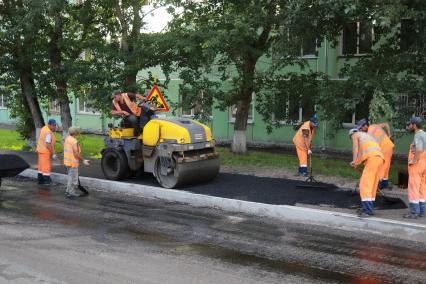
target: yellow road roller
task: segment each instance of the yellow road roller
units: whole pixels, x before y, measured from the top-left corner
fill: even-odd
[[[219,172],[219,159],[218,154],[215,150],[215,141],[212,135],[211,129],[207,126],[194,120],[182,118],[153,118],[144,126],[142,135],[135,137],[133,128],[114,127],[110,124],[109,135],[105,139],[105,147],[102,151],[102,159],[101,164],[103,173],[106,178],[112,180],[119,180],[142,170],[149,173],[153,173],[160,185],[166,188],[175,188],[183,185],[213,180]]]

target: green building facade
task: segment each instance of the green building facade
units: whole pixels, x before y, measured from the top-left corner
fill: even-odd
[[[366,55],[371,49],[373,33],[360,35],[361,28],[358,22],[346,34],[344,29],[341,39],[336,47],[332,47],[331,42],[323,41],[320,47],[314,42],[309,46],[301,47],[301,56],[307,61],[309,68],[313,71],[322,72],[337,80],[339,71],[347,63],[354,63],[361,57]],[[256,100],[254,96],[247,129],[247,142],[256,144],[291,145],[294,134],[294,123],[280,122],[281,128],[274,128],[271,133],[267,133],[267,124],[262,120],[262,116],[255,111]],[[314,137],[314,147],[321,149],[343,150],[350,151],[351,144],[347,134],[350,127],[354,125],[355,121],[361,118],[355,113],[349,115],[347,121],[343,124],[341,129],[333,129],[323,120]],[[81,127],[85,130],[97,133],[104,133],[112,119],[87,106],[85,102],[74,99],[70,106],[73,119],[73,124]],[[233,137],[234,117],[235,110],[232,106],[225,111],[218,110],[214,106],[211,111],[211,118],[209,124],[216,139],[220,141],[231,141]],[[177,75],[172,74],[168,89],[164,90],[167,95],[169,102],[177,102],[182,100],[178,94],[180,80]],[[283,111],[287,113],[276,113],[276,117],[286,117],[288,121],[300,121],[304,113],[303,107],[292,108],[289,103]],[[407,153],[411,137],[408,133],[401,132],[396,141],[396,153]],[[1,94],[0,99],[0,124],[13,124],[6,106],[5,98]],[[59,108],[53,101],[50,105],[50,113],[44,113],[45,117],[52,117],[60,121]],[[160,80],[164,80],[160,69],[153,68],[139,73],[143,77],[149,71]],[[174,109],[175,115],[190,117],[194,111],[190,109]],[[296,66],[290,71],[297,71]],[[423,113],[423,109],[418,112]]]

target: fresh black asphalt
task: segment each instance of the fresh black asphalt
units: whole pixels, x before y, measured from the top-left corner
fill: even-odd
[[[248,175],[221,173],[212,181],[200,184],[190,185],[179,189],[200,194],[269,204],[280,205],[294,205],[298,204],[315,205],[320,205],[330,208],[358,208],[360,203],[359,194],[346,190],[340,189],[331,184],[318,184],[322,187],[304,187],[314,185],[312,184],[294,180],[279,178],[259,177]],[[90,167],[81,167],[81,176],[99,178],[104,179],[101,169],[99,160],[93,160]],[[407,208],[401,199],[393,199],[397,202],[389,202],[378,195],[376,203],[377,209],[396,209]],[[156,179],[150,174],[144,174],[123,180],[125,182],[154,186],[158,186]],[[16,152],[35,168],[36,166],[36,156],[34,153],[22,152]],[[57,165],[52,167],[54,172],[65,173],[64,166]]]

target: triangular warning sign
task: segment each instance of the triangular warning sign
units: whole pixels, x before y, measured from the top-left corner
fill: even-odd
[[[169,111],[169,107],[166,102],[162,94],[159,89],[155,84],[154,86],[151,90],[147,98],[147,101],[152,104],[156,106],[158,112],[167,112]]]

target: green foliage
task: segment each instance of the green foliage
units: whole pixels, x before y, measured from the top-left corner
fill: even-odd
[[[337,121],[343,122],[341,113],[356,113],[358,118],[371,116],[374,121],[381,116],[385,119],[389,118],[394,127],[403,128],[408,117],[415,113],[416,107],[422,105],[420,94],[426,94],[426,84],[424,80],[426,67],[426,2],[421,0],[403,1],[359,1],[360,20],[365,23],[369,21],[373,25],[375,37],[371,53],[359,59],[356,64],[346,64],[339,76],[348,80],[342,82],[328,81],[325,87],[326,91],[318,102],[329,116]],[[369,105],[372,113],[365,112]],[[335,113],[338,108],[343,111]],[[426,114],[416,113],[423,116]],[[348,60],[352,59],[349,55]]]
[[[252,94],[256,93],[257,109],[269,124],[268,130],[281,125],[275,122],[271,110],[281,108],[279,104],[290,96],[312,106],[312,111],[305,115],[312,115],[315,100],[319,98],[318,83],[314,82],[317,75],[306,72],[307,62],[300,55],[300,48],[306,39],[325,38],[335,41],[345,19],[356,13],[351,1],[261,1],[257,0],[243,1],[215,1],[171,1],[178,9],[171,9],[175,16],[170,26],[170,36],[174,38],[173,44],[175,63],[174,67],[178,70],[183,81],[180,91],[181,96],[189,96],[195,99],[199,89],[203,90],[203,107],[210,108],[212,103],[216,100],[218,108],[222,110],[234,105],[244,108],[250,103]],[[238,126],[238,121],[247,121],[247,112],[237,112],[235,128],[244,129],[245,124]],[[302,72],[288,74],[285,69],[291,66],[298,66]]]
[[[392,122],[394,119],[396,115],[395,111],[391,104],[389,104],[389,99],[387,98],[386,97],[384,93],[379,91],[376,91],[373,96],[373,98],[370,102],[369,109],[369,120],[371,124],[375,123],[386,122]]]

